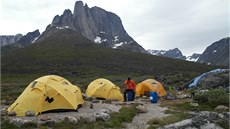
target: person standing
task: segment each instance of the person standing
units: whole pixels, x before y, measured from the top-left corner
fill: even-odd
[[[136,85],[133,79],[132,81],[130,77],[128,77],[126,81],[125,79],[125,82],[124,82],[126,86],[126,88],[124,92],[124,101],[127,101],[126,96],[126,95],[128,92],[132,92],[133,94],[133,101],[135,96]]]

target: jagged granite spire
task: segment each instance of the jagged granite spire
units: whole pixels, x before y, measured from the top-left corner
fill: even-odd
[[[145,49],[137,43],[134,39],[130,37],[123,27],[121,19],[115,14],[98,7],[95,7],[89,8],[87,4],[84,5],[82,1],[77,1],[75,4],[73,14],[72,14],[70,10],[65,10],[63,14],[61,16],[57,15],[54,18],[51,24],[46,28],[48,29],[54,26],[58,28],[69,28],[75,31],[80,33],[85,37],[94,42],[106,47],[122,49],[130,50],[132,51],[146,53]]]

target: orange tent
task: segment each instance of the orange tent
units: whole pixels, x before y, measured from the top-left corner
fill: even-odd
[[[165,95],[166,93],[166,92],[162,84],[159,82],[153,79],[148,79],[144,81],[141,81],[143,82],[137,84],[136,89],[136,96],[139,96],[144,95],[145,92],[157,92],[160,97]]]

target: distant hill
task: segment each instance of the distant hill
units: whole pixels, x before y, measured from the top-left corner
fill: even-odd
[[[89,8],[87,4],[84,5],[82,1],[77,1],[75,4],[73,13],[68,9],[67,8],[61,16],[57,15],[54,17],[52,22],[49,26],[48,24],[46,31],[51,27],[55,27],[59,29],[68,28],[73,30],[81,34],[85,37],[92,41],[105,47],[117,49],[123,49],[136,52],[147,53],[145,49],[141,46],[130,36],[128,34],[124,28],[121,21],[120,17],[113,13],[98,7],[95,7]]]
[[[147,50],[149,54],[154,55],[160,56],[167,57],[175,59],[178,59],[185,60],[186,58],[178,48],[173,48],[175,49],[163,50],[150,50],[152,49]]]
[[[206,49],[201,55],[197,61],[197,62],[201,63],[205,63],[209,65],[214,65],[229,66],[229,42],[230,44],[229,40],[230,38],[228,37],[227,37],[213,43],[209,46]]]
[[[229,66],[229,40],[230,38],[228,37],[220,40],[211,44],[212,45],[208,46],[202,54],[195,53],[190,56],[187,57],[183,55],[181,51],[178,48],[166,50],[150,50],[152,49],[147,50],[149,54],[159,56],[167,57],[175,59],[179,59],[189,61],[201,63],[204,63],[210,65],[228,66]]]
[[[197,61],[201,55],[202,54],[195,53],[193,54],[192,55],[187,57],[186,60],[189,61],[197,62]]]
[[[12,42],[2,42],[6,45],[1,46],[1,54],[4,55],[6,53],[12,52],[19,48],[27,47],[29,45],[33,43],[34,43],[34,42],[40,35],[40,34],[39,30],[36,30],[32,32],[28,32],[26,35],[22,36],[24,35],[14,36],[15,37],[19,37],[21,38],[16,38],[14,41],[13,39],[7,41],[11,41],[12,40]],[[7,38],[7,37],[9,38],[10,37],[14,38],[11,36],[6,36],[5,38]],[[3,35],[1,38],[4,39],[4,37]]]
[[[115,49],[101,47],[100,45],[94,43],[80,34],[72,30],[67,28],[63,29],[58,29],[54,27],[48,31],[42,34],[41,38],[39,38],[35,44],[31,44],[27,47],[18,49],[13,52],[8,53],[2,56],[2,74],[37,74],[35,73],[44,74],[53,74],[73,76],[82,76],[80,77],[89,76],[114,75],[114,74],[123,75],[121,74],[128,75],[134,74],[137,75],[157,75],[177,73],[185,73],[190,72],[195,73],[199,73],[207,71],[214,68],[213,67],[196,63],[179,60],[176,60],[168,58],[153,56],[146,54]]]
[[[0,35],[0,39],[1,47],[15,43],[24,35],[20,34],[17,34],[15,35]]]

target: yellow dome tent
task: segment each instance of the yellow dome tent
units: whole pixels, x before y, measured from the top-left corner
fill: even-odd
[[[153,79],[148,79],[144,81],[141,81],[143,82],[137,84],[136,89],[136,96],[144,95],[145,92],[157,92],[158,94],[158,96],[163,96],[167,93],[166,92],[162,84],[159,82]]]
[[[52,111],[75,110],[84,103],[82,96],[81,90],[76,86],[71,84],[69,81],[59,76],[51,75],[47,75],[49,76],[44,76],[37,79],[30,83],[20,96],[17,99],[7,110],[8,112],[15,111],[17,116],[25,116],[26,111],[34,111],[37,115],[44,112]]]
[[[86,95],[90,97],[94,97],[108,99],[113,99],[121,101],[125,100],[124,99],[120,91],[120,88],[117,86],[116,86],[110,81],[106,79],[100,78],[101,79],[97,79],[93,81],[89,84],[87,89],[86,91]]]

